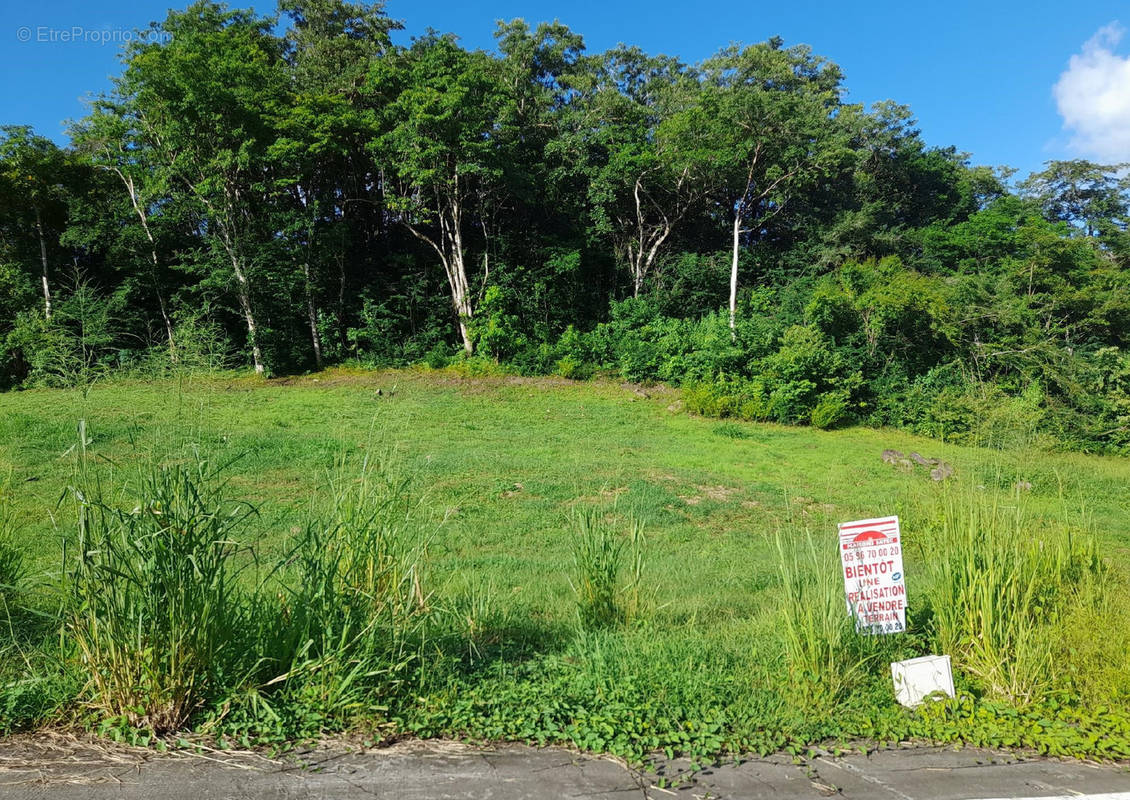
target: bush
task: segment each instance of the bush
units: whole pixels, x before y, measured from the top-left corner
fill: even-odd
[[[87,388],[113,366],[114,324],[111,301],[101,296],[83,276],[76,273],[66,291],[60,295],[50,320],[46,319],[40,309],[19,314],[8,340],[9,349],[20,353],[29,368],[25,383],[38,386]]]
[[[828,429],[836,426],[846,421],[850,416],[848,397],[847,392],[842,391],[824,393],[819,397],[816,406],[811,410],[810,421],[813,426],[820,429]]]
[[[500,376],[513,374],[511,370],[505,365],[486,357],[478,355],[467,356],[462,350],[459,355],[452,359],[449,363],[447,369],[456,374],[466,378]]]
[[[449,345],[441,342],[433,346],[424,356],[424,361],[431,369],[441,369],[449,365],[452,360],[451,349]]]
[[[561,377],[573,380],[587,380],[592,377],[594,370],[591,364],[579,361],[572,355],[566,355],[557,361],[554,370],[555,374]]]

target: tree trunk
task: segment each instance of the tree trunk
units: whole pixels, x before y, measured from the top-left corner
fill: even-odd
[[[452,268],[451,283],[453,304],[458,317],[458,325],[464,348],[465,353],[469,356],[473,354],[474,348],[468,325],[473,316],[473,310],[470,299],[470,294],[462,245],[462,240],[459,228],[455,225],[454,230],[452,251],[450,256]]]
[[[237,292],[241,308],[246,320],[253,359],[254,372],[261,376],[265,371],[257,336],[257,327],[250,300],[249,286],[236,260],[233,257],[233,263],[236,274],[238,286]]]
[[[175,365],[178,363],[178,357],[175,345],[173,325],[167,311],[166,304],[159,286],[156,282],[155,276],[155,293],[158,300],[160,312],[162,316],[166,331],[169,349],[171,363]]]
[[[473,305],[468,281],[461,229],[462,221],[462,208],[459,190],[459,174],[455,174],[455,189],[448,197],[440,197],[438,190],[436,207],[438,211],[439,239],[433,239],[420,230],[406,218],[401,220],[412,234],[433,248],[439,257],[448,281],[457,322],[465,353],[472,356],[475,346],[468,326],[473,317]]]
[[[310,268],[308,261],[303,263],[303,268],[305,280],[305,292],[308,318],[316,367],[320,370],[323,364],[322,357],[322,348],[318,326],[318,318],[312,292]]]
[[[51,294],[49,286],[48,267],[48,258],[40,211],[37,206],[35,209],[36,219],[36,227],[38,236],[41,259],[41,265],[42,271],[41,275],[44,300],[45,316],[46,320],[50,321],[52,314],[52,303]]]
[[[155,239],[149,227],[147,214],[138,199],[136,187],[132,177],[117,169],[112,168],[123,182],[129,195],[133,207],[138,217],[149,244],[154,290],[165,327],[167,335],[171,363],[175,365],[178,361],[175,344],[173,328],[162,292],[160,282],[159,259]]]
[[[237,294],[240,305],[248,330],[249,343],[251,347],[255,374],[262,375],[265,371],[257,336],[257,326],[251,303],[249,282],[243,269],[239,257],[229,233],[225,231],[221,237],[229,256],[237,283]]]
[[[742,211],[740,205],[735,211],[732,236],[732,258],[730,282],[729,309],[729,322],[732,338],[736,340],[736,305],[740,242]]]

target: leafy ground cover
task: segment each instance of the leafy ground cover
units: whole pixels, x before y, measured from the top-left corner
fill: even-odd
[[[230,375],[174,381],[101,383],[88,392],[40,390],[0,395],[0,475],[5,488],[0,540],[0,625],[0,730],[64,722],[136,739],[191,730],[241,741],[287,740],[345,727],[364,727],[379,736],[407,734],[557,742],[639,758],[656,749],[706,758],[733,751],[772,751],[826,739],[962,741],[1099,757],[1130,757],[1130,596],[1127,572],[1130,463],[1120,458],[957,446],[881,429],[820,430],[699,418],[683,413],[681,394],[666,388],[420,369],[377,372],[337,370],[275,382]],[[875,639],[855,636],[833,581],[835,522],[887,513],[903,516],[911,613],[908,635]],[[911,713],[896,706],[887,662],[939,650],[944,643],[957,663],[959,699]],[[944,458],[958,473],[944,484],[882,462],[886,447]],[[1021,587],[992,571],[1011,564],[1026,583]],[[196,574],[213,590],[188,593]]]

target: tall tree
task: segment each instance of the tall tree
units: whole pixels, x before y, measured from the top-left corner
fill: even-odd
[[[482,230],[498,188],[504,156],[498,122],[504,100],[494,61],[482,51],[468,52],[458,46],[453,37],[431,34],[416,41],[411,48],[374,64],[370,89],[384,116],[384,131],[373,144],[378,156],[390,167],[385,182],[389,205],[402,225],[437,254],[446,278],[464,350],[470,354],[475,349],[471,328],[476,302],[470,279],[468,237],[473,226]]]
[[[39,280],[42,292],[44,317],[50,321],[53,311],[52,272],[51,267],[52,255],[58,248],[59,237],[65,225],[66,211],[65,176],[68,155],[47,138],[36,135],[29,126],[4,126],[0,131],[0,170],[9,197],[6,204],[4,237],[9,240],[32,241],[38,256]]]
[[[1087,237],[1100,236],[1111,231],[1113,225],[1124,229],[1130,203],[1130,183],[1125,174],[1130,164],[1103,165],[1083,160],[1047,161],[1045,169],[1031,174],[1020,186],[1021,193],[1039,203],[1049,221],[1066,221]]]
[[[156,301],[171,361],[174,365],[178,359],[174,326],[168,298],[167,255],[161,241],[174,202],[170,200],[165,171],[153,161],[153,153],[135,128],[131,127],[131,114],[108,99],[96,102],[92,113],[71,130],[72,145],[95,169],[109,174],[128,206],[124,221],[111,212],[115,205],[102,196],[95,196],[101,207],[88,209],[85,228],[97,229],[102,218],[111,217],[114,223],[109,233],[100,239],[96,229],[80,233],[74,230],[85,221],[75,218],[68,233],[74,238],[111,252],[121,249],[136,252],[145,266],[142,273]],[[110,237],[122,241],[107,241]]]
[[[401,25],[384,14],[384,3],[352,3],[341,0],[281,0],[279,7],[292,21],[285,35],[286,60],[295,88],[294,102],[280,109],[276,124],[279,135],[269,150],[275,165],[275,186],[282,209],[279,225],[291,247],[292,258],[300,265],[306,313],[315,365],[320,368],[324,359],[318,296],[319,277],[326,264],[338,264],[338,325],[343,325],[345,284],[345,216],[351,196],[351,179],[360,171],[363,184],[372,174],[361,143],[373,138],[373,115],[358,102],[372,61],[391,50],[390,32]]]
[[[673,115],[659,131],[688,162],[698,162],[710,178],[720,211],[729,217],[731,260],[729,314],[731,331],[735,329],[739,263],[744,236],[761,237],[772,220],[784,210],[791,197],[818,182],[847,155],[847,133],[836,122],[836,112],[840,104],[841,74],[837,66],[813,54],[805,45],[785,49],[777,38],[745,48],[730,47],[703,64],[699,88],[686,108]]]
[[[590,75],[565,118],[564,129],[556,145],[572,162],[573,168],[584,176],[588,206],[596,231],[609,238],[617,254],[628,266],[633,296],[639,296],[665,244],[669,243],[677,225],[701,197],[704,182],[694,171],[694,162],[681,158],[678,149],[670,147],[670,140],[656,136],[659,127],[677,105],[680,96],[676,90],[686,68],[674,58],[646,56],[639,48],[621,46],[590,60]]]
[[[128,110],[168,185],[188,194],[200,208],[201,230],[213,256],[227,266],[247,332],[247,341],[256,373],[264,373],[260,323],[255,310],[257,284],[268,259],[261,257],[273,242],[274,232],[269,227],[269,192],[266,151],[275,136],[272,112],[287,101],[289,88],[283,63],[283,43],[271,33],[275,20],[203,0],[180,12],[171,12],[159,28],[168,37],[147,37],[127,52],[126,69],[118,84],[118,101]]]

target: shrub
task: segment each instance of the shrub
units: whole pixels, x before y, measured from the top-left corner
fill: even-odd
[[[479,351],[497,360],[507,360],[528,346],[529,342],[522,328],[522,321],[512,308],[516,303],[513,291],[496,284],[488,287],[478,307],[476,317],[470,322],[471,332]]]
[[[511,370],[505,365],[486,357],[479,355],[467,356],[462,350],[459,355],[450,361],[447,368],[454,373],[466,378],[479,377],[502,376],[512,374]]]
[[[426,352],[424,357],[424,361],[431,369],[441,369],[449,365],[452,362],[451,349],[446,343],[439,342]]]
[[[826,392],[820,396],[815,407],[810,412],[810,421],[813,426],[820,429],[828,429],[836,426],[847,420],[850,415],[847,392],[842,391]]]
[[[113,317],[111,301],[101,296],[81,274],[75,273],[65,293],[61,295],[49,320],[38,310],[25,312],[18,315],[8,341],[10,350],[19,351],[28,367],[26,384],[39,386],[87,388],[109,369],[112,359],[115,321]]]
[[[579,361],[572,355],[566,355],[557,361],[555,367],[555,373],[561,377],[574,380],[587,380],[592,377],[594,370],[591,364]]]

